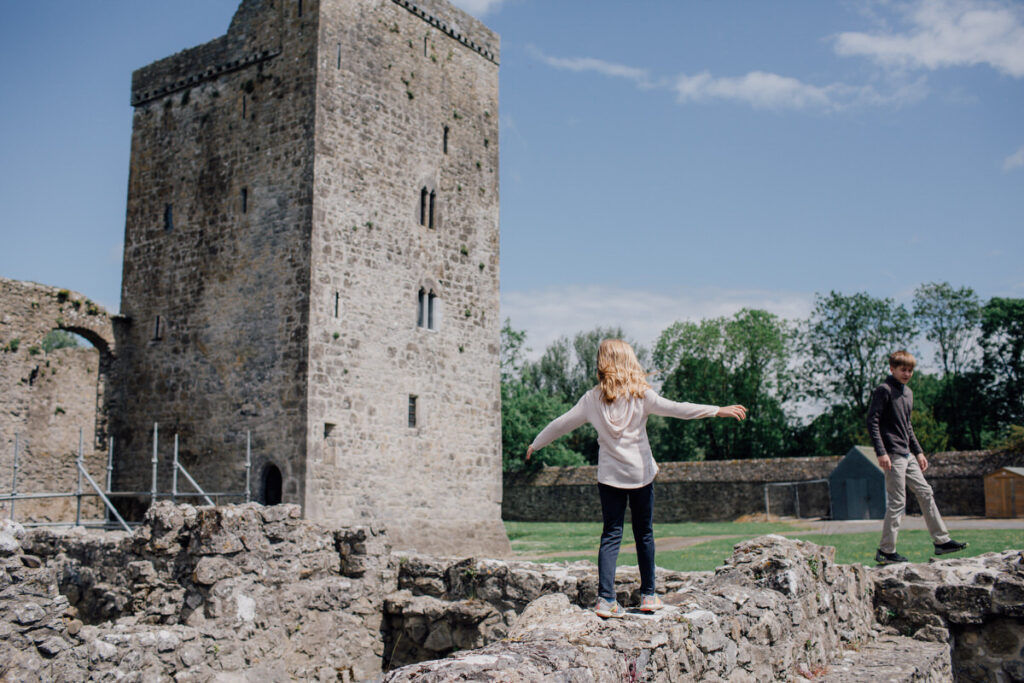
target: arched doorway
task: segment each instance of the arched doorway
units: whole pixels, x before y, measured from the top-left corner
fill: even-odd
[[[263,474],[261,502],[268,506],[282,503],[282,475],[280,470],[275,464],[268,464],[265,468]]]

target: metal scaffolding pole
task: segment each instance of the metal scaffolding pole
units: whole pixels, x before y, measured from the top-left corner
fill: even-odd
[[[81,427],[79,430],[79,439],[78,454],[76,462],[78,466],[77,469],[78,474],[77,479],[77,488],[76,492],[77,496],[76,507],[76,520],[75,525],[79,526],[81,522],[82,490],[82,486],[83,454],[83,431]]]
[[[152,466],[151,502],[151,506],[155,504],[157,496],[157,477],[158,455],[158,424],[155,421],[153,431],[153,441]]]
[[[12,491],[12,496],[17,496],[17,477],[19,458],[19,434],[15,432],[14,453],[13,468]],[[10,509],[10,518],[13,522],[15,518],[15,502],[12,497]]]
[[[245,499],[246,503],[250,502],[251,496],[250,489],[251,473],[251,430],[247,430],[246,457],[246,492]]]
[[[172,502],[176,503],[177,493],[177,473],[179,465],[178,459],[179,453],[179,438],[177,433],[175,433],[174,438],[173,464],[172,473]]]

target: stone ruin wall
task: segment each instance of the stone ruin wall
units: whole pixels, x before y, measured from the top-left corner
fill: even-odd
[[[443,1],[325,0],[309,4],[320,11],[311,284],[307,496],[305,514],[315,519],[370,521],[386,525],[396,547],[440,553],[468,552],[502,555],[509,550],[501,520],[499,341],[498,37],[481,23]],[[417,324],[418,291],[436,294],[435,329]],[[420,196],[423,188],[434,195],[424,226],[420,224]],[[459,497],[443,495],[455,482],[462,483]],[[415,427],[409,427],[410,397],[415,397]]]
[[[10,493],[13,482],[15,433],[19,443],[17,485],[18,493],[72,493],[78,488],[76,460],[81,429],[83,459],[88,472],[101,487],[105,487],[107,470],[107,444],[103,405],[113,351],[112,321],[106,311],[81,294],[49,286],[0,278],[0,388],[0,491]],[[56,498],[15,501],[15,520],[26,522],[68,521],[76,519],[77,498]],[[44,336],[56,328],[86,336],[95,346],[56,349],[48,353],[40,348]],[[103,504],[96,497],[82,497],[82,519],[95,521],[103,518]],[[10,517],[10,502],[0,502],[0,516]],[[93,491],[87,482],[83,482],[84,491]]]
[[[742,516],[765,513],[765,484],[769,482],[809,482],[798,486],[801,517],[829,517],[831,513],[827,484],[809,483],[812,479],[826,479],[842,458],[834,456],[823,457],[659,463],[661,470],[655,482],[656,522],[706,521],[732,521]],[[503,519],[526,521],[592,521],[600,518],[600,505],[594,490],[596,483],[596,466],[573,468],[546,468],[534,473],[504,473]],[[1024,465],[1024,454],[981,451],[930,454],[927,478],[933,488],[939,508],[944,515],[985,516],[983,476],[1002,467]],[[782,500],[782,489],[772,491],[772,512],[794,515],[793,499]],[[920,511],[913,495],[908,495],[907,513],[918,515]]]
[[[659,589],[669,606],[654,616],[601,621],[587,609],[596,595],[596,569],[590,563],[542,564],[390,553],[385,532],[377,527],[328,527],[300,518],[298,506],[194,508],[162,502],[150,510],[145,524],[134,533],[39,529],[28,533],[0,520],[0,649],[9,654],[0,663],[0,678],[25,681],[100,678],[207,680],[371,680],[420,681],[476,680],[531,681],[556,675],[595,681],[649,680],[944,681],[1018,680],[1024,672],[1024,559],[1019,549],[970,558],[870,569],[834,564],[834,549],[769,535],[741,543],[715,572],[683,573],[659,571]],[[620,601],[634,601],[639,586],[635,570],[623,569],[616,578]]]
[[[261,477],[271,463],[281,470],[284,501],[302,503],[304,478],[309,277],[315,41],[318,28],[315,11],[300,12],[296,1],[244,0],[226,35],[137,70],[132,76],[133,129],[128,190],[121,305],[127,323],[120,332],[119,387],[123,395],[121,410],[111,416],[111,432],[121,446],[115,474],[116,489],[149,491],[153,422],[160,423],[159,488],[169,490],[174,433],[178,433],[181,462],[207,491],[244,491],[246,434],[252,431],[254,499],[262,500]],[[143,499],[130,512],[139,519],[149,501]]]

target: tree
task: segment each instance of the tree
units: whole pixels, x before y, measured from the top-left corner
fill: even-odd
[[[809,357],[804,366],[811,397],[851,407],[853,414],[866,415],[872,389],[886,377],[888,354],[900,348],[905,348],[916,335],[914,321],[906,308],[889,298],[879,299],[860,292],[849,296],[833,291],[826,296],[818,294],[811,315],[806,323],[803,336]]]
[[[45,335],[41,342],[41,346],[44,351],[48,353],[56,349],[65,348],[74,348],[80,346],[77,336],[70,332],[58,329],[54,329]]]
[[[966,287],[955,289],[947,282],[923,284],[915,290],[913,307],[914,317],[917,323],[921,325],[925,338],[936,345],[936,358],[944,376],[964,374],[974,359],[975,343],[981,318],[981,304],[973,289]]]
[[[765,311],[744,309],[730,318],[705,319],[699,323],[677,322],[662,332],[656,344],[654,356],[656,364],[666,376],[661,393],[672,400],[721,405],[740,403],[748,408],[749,418],[741,424],[716,420],[687,421],[667,420],[654,422],[649,432],[656,457],[662,460],[749,458],[775,457],[784,453],[788,443],[788,420],[783,405],[792,391],[793,383],[788,367],[791,330],[785,321]]]
[[[531,365],[524,359],[528,349],[525,345],[527,332],[512,329],[509,319],[502,326],[500,355],[501,369],[502,428],[502,458],[504,471],[523,469],[526,449],[538,432],[552,420],[571,407],[556,397],[537,389],[531,375]],[[586,462],[584,457],[567,446],[563,438],[536,453],[534,460],[539,465],[580,465]]]
[[[941,373],[936,382],[937,390],[929,399],[930,410],[938,422],[945,423],[949,446],[959,449],[975,449],[981,447],[989,402],[984,380],[978,372],[978,337],[980,332],[981,304],[973,290],[967,287],[955,289],[947,282],[925,284],[915,290],[913,307],[915,319],[922,328],[925,338],[935,345],[935,359]]]
[[[995,431],[1002,431],[1010,425],[1024,425],[1024,299],[994,297],[982,309],[981,337],[980,342],[983,352],[984,375],[989,379],[992,397],[990,414],[994,423]]]

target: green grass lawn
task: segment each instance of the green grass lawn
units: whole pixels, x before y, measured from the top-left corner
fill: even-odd
[[[679,571],[707,571],[721,565],[731,554],[735,543],[767,533],[776,533],[836,548],[836,561],[842,564],[860,563],[872,566],[881,532],[845,534],[823,534],[811,533],[797,523],[725,523],[687,523],[655,525],[655,538],[686,537],[715,537],[680,550],[661,550],[657,552],[657,566]],[[515,555],[539,561],[573,561],[582,559],[595,561],[601,528],[601,523],[506,522],[505,526]],[[1024,548],[1024,529],[993,529],[989,530],[953,530],[953,538],[970,543],[966,550],[943,558],[966,557],[1003,550]],[[925,562],[934,555],[930,537],[925,530],[905,530],[900,533],[897,550],[913,562]],[[621,552],[617,561],[621,565],[636,565],[636,553]],[[633,542],[627,524],[623,541],[624,545]]]

